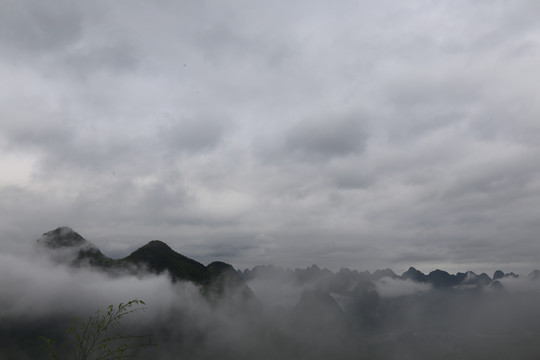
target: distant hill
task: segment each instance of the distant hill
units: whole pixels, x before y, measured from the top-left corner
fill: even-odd
[[[405,280],[430,285],[434,288],[444,289],[463,286],[467,288],[489,286],[502,278],[516,278],[520,276],[512,272],[508,273],[497,270],[492,277],[485,273],[477,274],[471,271],[451,274],[443,270],[437,269],[426,274],[412,267],[398,276],[392,269],[375,270],[374,272],[351,270],[347,268],[341,268],[336,274],[327,269],[322,269],[315,265],[311,265],[305,269],[285,269],[271,265],[258,265],[251,269],[246,269],[239,273],[248,282],[257,278],[280,279],[300,285],[309,283],[324,291],[336,293],[345,293],[354,286],[376,282],[386,278],[397,280]],[[534,270],[526,277],[533,280],[540,279],[540,270]],[[496,286],[502,285],[498,281]]]
[[[167,270],[171,276],[173,281],[186,280],[201,284],[207,283],[211,277],[207,267],[198,262],[172,250],[166,243],[158,240],[153,240],[136,250],[128,256],[120,260],[121,262],[138,266],[145,266],[148,270],[159,274]]]
[[[60,262],[69,263],[73,266],[81,266],[84,264],[104,268],[111,268],[115,266],[117,262],[101,253],[101,251],[92,243],[88,241],[70,227],[64,226],[45,233],[37,241],[38,248],[41,250],[49,250],[48,253],[55,261]]]
[[[259,265],[250,270],[237,271],[229,264],[221,262],[214,262],[206,266],[175,251],[164,242],[157,240],[152,240],[124,258],[115,260],[106,256],[93,244],[69,227],[63,226],[43,234],[37,242],[39,249],[45,249],[54,260],[66,263],[76,267],[89,266],[100,269],[112,275],[124,274],[167,273],[173,282],[182,281],[190,281],[200,286],[203,293],[212,298],[218,297],[228,292],[233,292],[245,299],[256,299],[254,294],[246,283],[257,278],[270,278],[284,282],[291,282],[296,286],[305,286],[309,283],[310,288],[333,294],[349,295],[354,292],[358,296],[368,297],[374,293],[375,283],[384,279],[403,280],[426,284],[438,289],[463,287],[468,288],[476,288],[486,286],[502,287],[500,280],[504,278],[517,278],[517,274],[503,272],[499,269],[493,274],[493,278],[484,273],[478,275],[471,271],[454,274],[438,269],[426,274],[412,267],[399,276],[390,269],[377,270],[373,273],[342,268],[338,273],[313,265],[305,269],[284,269],[270,265]],[[533,280],[540,278],[540,271],[535,270],[526,277]]]
[[[117,278],[126,275],[167,274],[173,283],[188,281],[197,285],[202,297],[179,298],[174,307],[149,320],[148,329],[155,331],[160,343],[146,358],[159,359],[175,357],[206,359],[217,357],[228,359],[410,359],[493,359],[498,358],[539,359],[540,349],[538,343],[540,312],[537,305],[540,299],[540,271],[536,270],[516,280],[517,274],[496,270],[492,277],[468,271],[451,274],[439,268],[426,274],[412,267],[400,275],[388,268],[372,272],[343,268],[336,272],[314,265],[305,268],[286,269],[270,265],[260,265],[239,272],[229,264],[217,261],[206,265],[177,252],[164,242],[154,239],[122,259],[112,259],[102,253],[99,248],[72,229],[65,226],[45,233],[37,242],[37,247],[55,260],[76,268],[92,267]],[[37,359],[32,356],[17,356],[32,348],[27,338],[37,339],[48,326],[61,323],[53,314],[40,323],[30,319],[3,321],[0,325],[0,359]],[[165,356],[155,356],[161,350]],[[180,294],[184,287],[177,285]]]
[[[124,258],[116,260],[106,256],[93,244],[69,227],[63,226],[45,233],[37,241],[38,248],[47,252],[55,261],[66,263],[74,267],[89,266],[100,269],[112,275],[129,273],[134,274],[154,273],[158,274],[167,273],[173,282],[182,281],[189,281],[201,286],[204,294],[213,296],[223,294],[225,290],[239,293],[245,299],[256,301],[252,292],[238,272],[229,264],[221,262],[214,262],[206,266],[175,251],[162,241],[156,240],[151,241]]]

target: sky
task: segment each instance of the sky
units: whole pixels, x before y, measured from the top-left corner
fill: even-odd
[[[111,257],[122,257],[154,238],[163,240],[175,250],[205,264],[218,259],[239,268],[269,263],[287,267],[304,267],[314,263],[335,270],[344,267],[366,270],[389,267],[400,273],[412,265],[426,272],[439,268],[453,272],[502,270],[527,273],[540,266],[540,97],[537,84],[540,77],[540,4],[535,1],[302,1],[140,1],[0,0],[0,253],[26,253],[42,233],[67,224]]]

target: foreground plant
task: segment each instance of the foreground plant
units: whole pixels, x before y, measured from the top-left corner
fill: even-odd
[[[77,360],[113,360],[126,359],[132,356],[135,350],[140,347],[151,345],[149,341],[145,343],[141,340],[149,340],[148,336],[125,335],[117,332],[122,318],[132,313],[146,310],[146,303],[138,298],[125,303],[121,303],[117,306],[109,305],[105,313],[97,312],[82,323],[75,316],[73,319],[73,324],[67,331],[74,336],[74,344],[72,348],[65,357],[61,357],[57,350],[56,341],[50,338],[42,337],[47,347],[50,357],[55,360],[59,360],[66,358]]]

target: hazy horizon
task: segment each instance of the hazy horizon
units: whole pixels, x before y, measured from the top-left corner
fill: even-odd
[[[119,272],[82,262],[74,268],[68,264],[77,257],[78,249],[87,249],[87,243],[78,248],[42,248],[40,252],[26,256],[0,254],[0,320],[0,357],[22,359],[43,359],[48,358],[39,336],[52,337],[69,352],[70,338],[65,332],[74,317],[85,319],[98,311],[135,298],[145,300],[146,311],[130,315],[114,331],[150,336],[156,346],[140,351],[134,358],[149,358],[163,360],[183,358],[206,359],[218,356],[225,359],[379,359],[383,360],[412,359],[491,359],[495,356],[520,359],[535,359],[540,353],[538,341],[540,313],[537,305],[540,298],[540,279],[505,277],[496,282],[478,283],[465,281],[456,286],[448,286],[443,283],[420,283],[410,279],[370,278],[349,272],[331,275],[326,272],[309,271],[299,272],[271,271],[252,272],[244,277],[250,290],[242,293],[244,282],[222,282],[223,287],[210,287],[187,280],[172,281],[172,273],[151,271],[143,265],[137,272]],[[162,258],[164,263],[174,267],[170,259]]]
[[[375,271],[389,269],[395,272],[396,275],[401,275],[412,267],[426,274],[436,270],[443,270],[453,275],[459,272],[464,273],[471,271],[478,275],[484,273],[493,278],[494,272],[499,270],[505,273],[513,273],[525,277],[535,270],[540,270],[535,268],[529,270],[521,273],[495,265],[487,270],[480,268],[476,269],[472,268],[461,268],[456,263],[449,268],[430,268],[425,265],[424,268],[411,265],[404,267],[403,269],[399,268],[385,267],[381,266],[370,269],[366,268],[350,268],[346,266],[340,266],[333,268],[324,266],[320,264],[307,262],[307,265],[299,264],[292,264],[292,266],[286,266],[280,265],[277,258],[275,262],[268,262],[256,264],[248,267],[242,267],[235,264],[230,264],[238,271],[251,270],[259,266],[272,266],[286,270],[305,269],[312,266],[316,266],[322,269],[327,269],[335,273],[339,272],[343,268],[351,270],[356,270],[360,272],[367,271],[371,273]],[[135,246],[127,252],[123,253],[110,253],[104,252],[104,255],[116,260],[121,259],[126,257],[136,250],[154,240],[160,240],[169,246],[171,245],[159,238],[155,238]],[[223,261],[221,258],[210,259],[206,262],[202,261],[186,253],[182,253],[182,249],[176,249],[173,245],[172,250],[199,262],[206,266],[215,261]],[[56,229],[66,229],[66,231],[73,231],[80,235],[95,246],[96,244],[90,239],[85,238],[83,234],[78,233],[77,230],[67,226],[63,226]],[[34,247],[24,254],[19,254],[23,257],[34,256],[40,254],[35,252],[35,242],[31,242]]]

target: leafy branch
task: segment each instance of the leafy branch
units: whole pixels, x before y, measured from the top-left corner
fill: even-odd
[[[146,303],[138,298],[125,303],[121,303],[117,306],[109,305],[105,313],[97,312],[82,323],[75,316],[73,319],[73,324],[67,331],[75,337],[75,344],[71,350],[69,357],[75,360],[116,360],[125,359],[129,357],[133,354],[134,350],[142,346],[153,345],[149,342],[144,344],[140,341],[148,336],[125,335],[115,332],[120,325],[122,319],[126,316],[135,312],[146,310]],[[57,352],[56,341],[50,338],[42,337],[48,350],[50,357],[55,360],[61,359]]]

